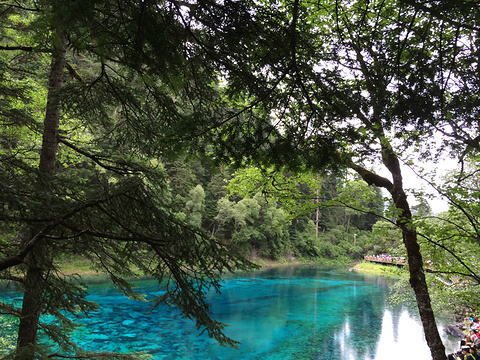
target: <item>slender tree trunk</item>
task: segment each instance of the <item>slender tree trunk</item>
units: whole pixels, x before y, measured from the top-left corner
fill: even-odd
[[[403,241],[407,251],[410,278],[409,280],[416,297],[417,305],[424,330],[426,340],[431,352],[433,360],[446,360],[446,352],[437,327],[435,318],[431,303],[423,267],[423,262],[417,238],[417,234],[412,223],[412,215],[403,186],[402,174],[398,158],[388,145],[383,145],[382,156],[383,162],[393,176],[393,183],[389,180],[367,170],[362,167],[355,164],[350,164],[351,168],[358,172],[368,184],[386,188],[390,193],[395,205],[401,212],[398,217],[397,224],[400,228],[402,232]]]
[[[26,260],[25,288],[18,333],[16,358],[20,360],[35,360],[35,350],[39,320],[43,304],[43,297],[46,286],[47,272],[53,260],[46,241],[42,239],[36,245]],[[49,79],[49,85],[40,158],[38,190],[48,198],[48,193],[51,191],[49,181],[54,175],[58,141],[58,131],[60,115],[60,101],[58,92],[63,83],[63,76],[65,60],[66,37],[60,34],[53,48]]]
[[[401,170],[398,158],[390,148],[385,146],[382,152],[383,161],[392,175],[393,179],[393,185],[389,190],[393,200],[397,209],[402,210],[396,222],[402,230],[403,241],[407,250],[410,278],[410,283],[415,293],[417,305],[423,326],[426,340],[431,352],[433,360],[446,360],[446,355],[445,348],[440,336],[432,307],[423,267],[423,262],[417,238],[417,234],[413,226],[412,219],[412,215],[403,186],[403,182]]]
[[[350,215],[347,214],[347,208],[345,208],[345,220],[344,225],[346,222],[346,228],[345,232],[347,233],[349,232],[350,220]]]
[[[315,202],[317,205],[315,215],[315,219],[316,235],[317,240],[319,236],[319,207],[318,207],[320,191],[318,188],[316,194]]]

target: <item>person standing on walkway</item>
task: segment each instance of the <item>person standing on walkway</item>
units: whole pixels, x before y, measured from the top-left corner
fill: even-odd
[[[476,346],[472,346],[471,348],[470,346],[470,355],[472,355],[473,356],[475,360],[479,360],[480,359],[480,355],[477,351],[477,347]]]
[[[460,356],[460,359],[465,360],[476,360],[476,359],[470,352],[470,350],[471,348],[467,346],[463,347],[462,348],[462,356]]]

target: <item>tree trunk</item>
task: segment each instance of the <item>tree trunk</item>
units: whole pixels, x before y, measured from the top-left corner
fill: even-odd
[[[316,205],[315,218],[316,238],[318,239],[319,235],[319,205],[318,207],[319,201],[320,189],[317,189],[315,201]]]
[[[359,173],[362,178],[369,184],[387,189],[391,195],[397,209],[401,211],[397,220],[397,224],[400,228],[402,232],[403,241],[407,251],[410,277],[410,284],[415,293],[417,305],[424,330],[426,340],[431,352],[433,360],[446,360],[445,348],[438,331],[434,314],[432,307],[425,276],[422,257],[417,239],[417,234],[412,223],[412,216],[405,192],[403,188],[403,182],[401,170],[398,159],[395,153],[384,142],[382,153],[383,162],[390,172],[393,179],[393,183],[389,180],[369,171],[358,165],[351,163],[350,167]]]
[[[27,266],[27,270],[25,278],[25,288],[18,333],[16,359],[35,359],[35,349],[37,334],[39,319],[41,313],[44,284],[44,269],[37,265],[40,256],[29,256]],[[46,246],[36,246],[33,251],[40,253],[40,248]]]
[[[393,185],[389,190],[393,200],[397,209],[401,210],[397,220],[397,224],[401,228],[403,240],[407,251],[410,277],[410,283],[415,293],[417,305],[423,326],[426,340],[431,352],[433,360],[446,360],[446,352],[437,327],[434,313],[432,308],[424,271],[422,257],[417,239],[417,234],[413,226],[411,212],[403,186],[403,182],[400,165],[397,157],[389,147],[385,146],[382,152],[383,161],[392,175],[393,181]]]
[[[345,206],[345,220],[344,225],[346,222],[346,227],[345,232],[347,233],[349,232],[350,220],[350,215],[347,214],[347,209]]]
[[[408,229],[402,229],[403,240],[407,250],[410,276],[410,284],[415,292],[416,300],[424,331],[426,340],[431,352],[433,360],[446,360],[446,355],[445,348],[439,334],[433,311],[423,268],[423,262],[417,238],[416,232]]]
[[[51,266],[53,259],[45,239],[41,239],[34,247],[26,260],[26,266],[25,287],[19,326],[17,342],[16,359],[31,360],[35,359],[35,350],[39,320],[43,304],[43,294],[45,289],[47,273]],[[40,155],[38,191],[45,195],[50,192],[49,181],[54,174],[58,142],[58,131],[60,115],[60,101],[58,92],[63,83],[63,76],[65,59],[66,38],[62,33],[53,47],[49,79],[49,85],[47,103],[44,121],[44,128]],[[31,233],[36,233],[34,228]]]

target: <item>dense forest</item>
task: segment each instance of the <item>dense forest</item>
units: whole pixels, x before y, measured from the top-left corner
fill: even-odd
[[[444,301],[453,309],[480,310],[475,290],[480,281],[479,168],[480,61],[480,7],[477,1],[432,0],[272,1],[167,0],[121,1],[6,0],[0,3],[0,259],[1,279],[17,285],[23,294],[21,307],[1,302],[1,323],[16,328],[10,358],[30,360],[39,358],[132,359],[132,354],[99,354],[83,351],[68,338],[76,325],[72,319],[95,309],[97,305],[87,301],[81,278],[63,273],[60,264],[64,258],[81,257],[109,278],[127,297],[142,298],[127,280],[140,275],[155,278],[165,293],[154,301],[175,306],[221,344],[235,346],[236,342],[223,334],[224,324],[212,318],[204,296],[209,289],[220,289],[222,273],[255,268],[257,259],[299,259],[352,262],[368,254],[388,253],[408,257],[408,279],[434,360],[446,359],[431,302]],[[429,197],[442,197],[450,206],[443,214],[428,206]],[[444,170],[446,158],[457,164],[441,179],[433,169]],[[406,186],[405,176],[414,176],[419,186],[411,189]],[[39,336],[51,338],[52,347],[39,345]],[[57,319],[45,324],[44,314]],[[425,259],[435,266],[425,268]]]
[[[189,161],[184,160],[165,165],[174,196],[172,206],[179,218],[195,226],[202,227],[251,260],[259,259],[284,260],[300,259],[317,261],[330,259],[359,260],[367,253],[396,252],[403,251],[398,247],[402,240],[397,236],[390,238],[384,237],[378,232],[372,237],[372,228],[384,215],[384,199],[378,188],[370,188],[361,180],[340,181],[335,175],[322,177],[311,174],[299,176],[271,173],[263,175],[259,168],[248,168],[237,171],[221,167],[213,168],[200,161]],[[346,197],[350,198],[348,208],[344,202]]]

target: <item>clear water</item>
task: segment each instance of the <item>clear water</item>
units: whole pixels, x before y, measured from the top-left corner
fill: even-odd
[[[418,317],[415,313],[401,307],[391,308],[386,306],[390,283],[386,279],[338,270],[312,266],[298,266],[265,270],[233,276],[225,279],[221,294],[211,293],[209,297],[215,319],[230,324],[226,331],[227,336],[241,342],[239,350],[220,346],[206,335],[200,335],[192,322],[183,318],[180,312],[166,306],[160,306],[149,315],[150,304],[126,299],[110,286],[105,284],[90,285],[89,299],[101,304],[101,310],[82,320],[84,327],[74,335],[85,350],[128,352],[145,351],[153,355],[155,360],[164,359],[220,359],[224,360],[243,359],[260,360],[319,359],[336,358],[358,360],[387,359],[391,360],[413,358],[420,360],[431,358]],[[140,290],[152,295],[157,291],[156,283],[149,281],[142,281],[137,283]],[[458,341],[444,338],[449,351],[454,351]],[[18,295],[10,292],[2,292],[2,298],[18,299]]]

